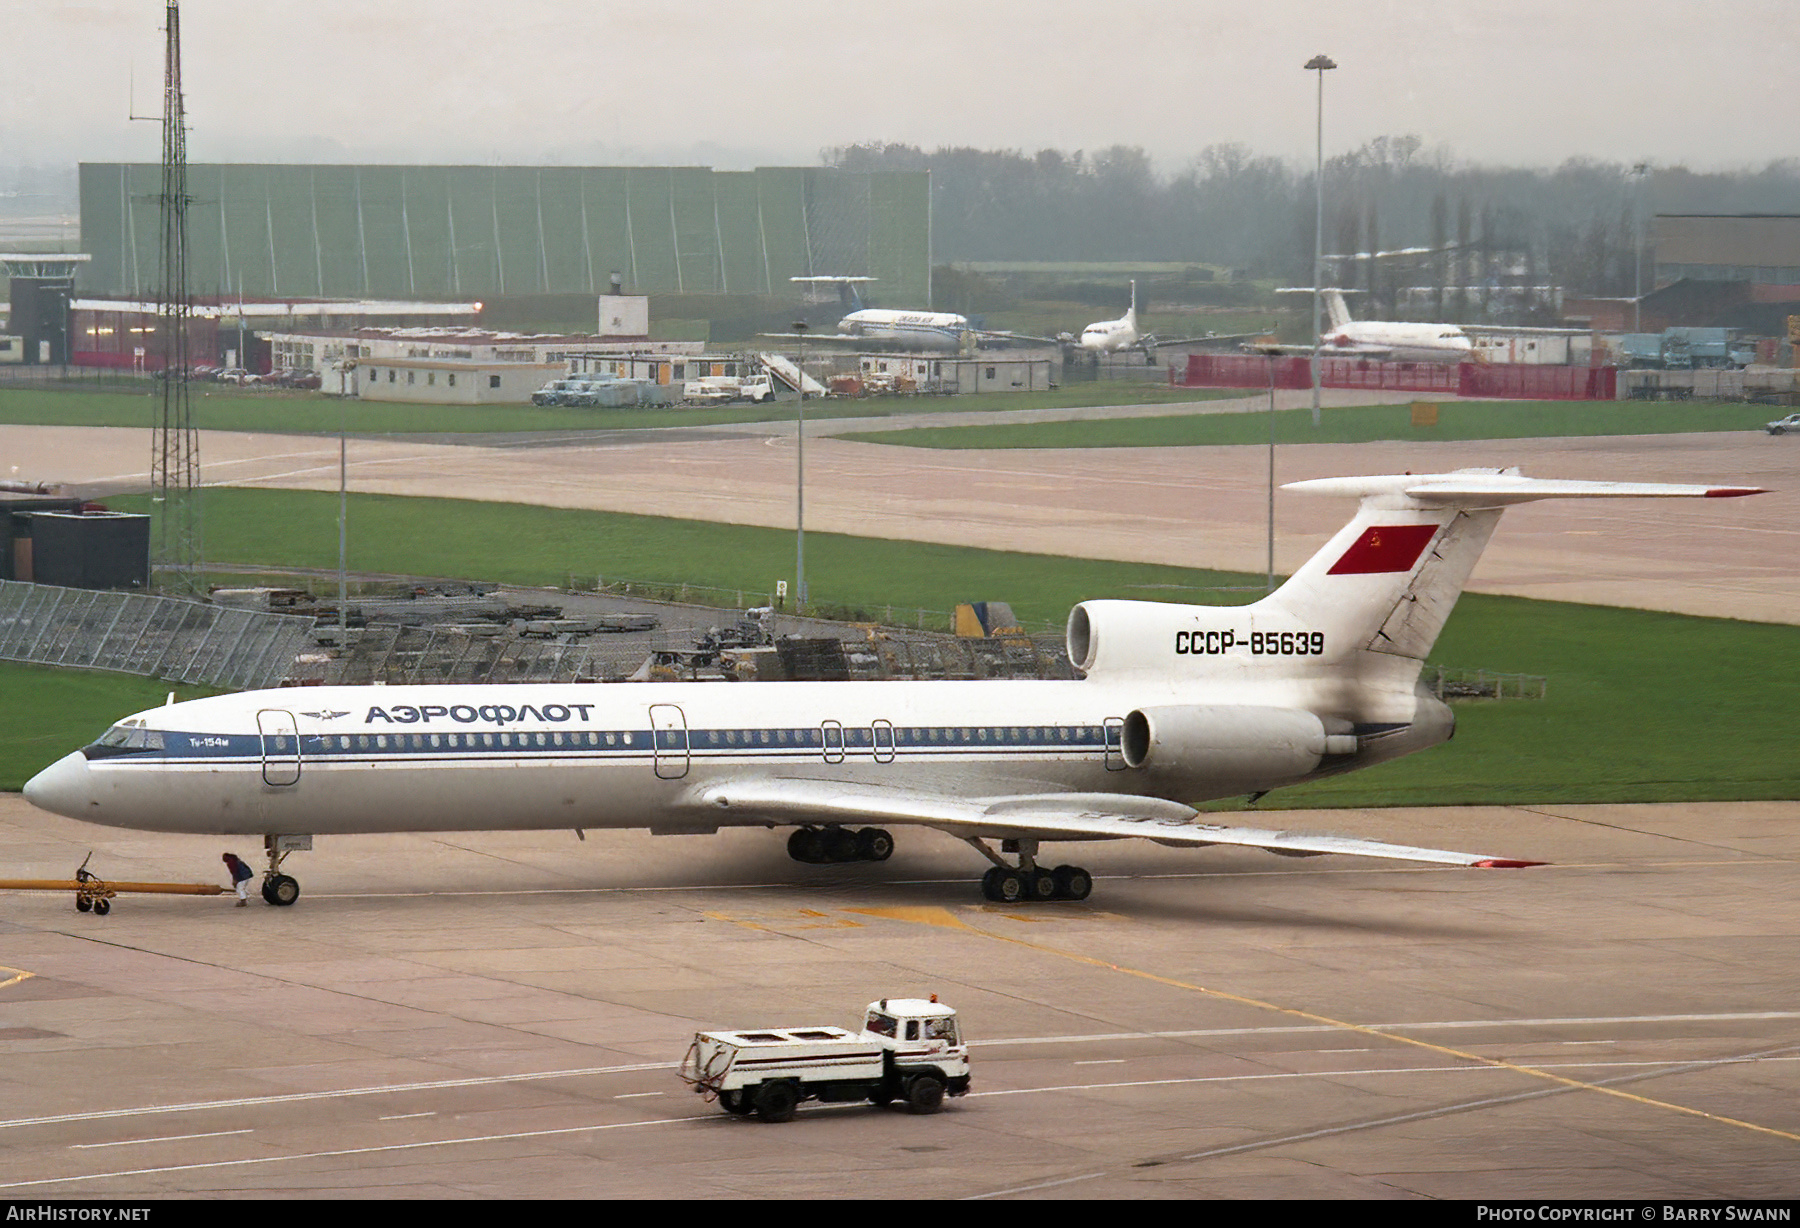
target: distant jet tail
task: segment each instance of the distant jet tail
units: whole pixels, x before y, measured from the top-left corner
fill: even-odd
[[[789,282],[811,286],[835,286],[841,303],[847,312],[863,310],[870,305],[860,293],[860,286],[877,279],[860,275],[808,275],[790,277]]]
[[[1329,321],[1329,329],[1335,331],[1350,323],[1351,319],[1343,291],[1335,288],[1321,290]]]
[[[1322,287],[1318,291],[1328,317],[1323,328],[1334,331],[1352,322],[1346,301],[1346,294],[1361,292],[1333,287]],[[1275,292],[1281,294],[1300,294],[1311,295],[1315,292],[1312,287],[1278,287]]]
[[[1137,283],[1135,279],[1130,281],[1130,292],[1128,308],[1124,318],[1130,326],[1135,329],[1138,325],[1137,317],[1138,303]]]

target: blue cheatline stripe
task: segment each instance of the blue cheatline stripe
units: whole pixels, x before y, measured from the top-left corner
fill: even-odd
[[[300,758],[316,762],[356,761],[379,757],[427,762],[435,759],[539,756],[590,759],[642,759],[657,751],[683,753],[697,759],[812,759],[821,754],[868,755],[897,754],[951,756],[986,753],[1022,757],[1043,753],[1090,752],[1106,747],[1103,727],[997,726],[919,727],[905,726],[878,740],[870,728],[833,729],[830,739],[818,728],[689,730],[684,743],[680,732],[643,730],[467,731],[305,734],[298,737]],[[294,757],[293,735],[211,734],[163,731],[161,749],[106,748],[99,760],[253,762]]]

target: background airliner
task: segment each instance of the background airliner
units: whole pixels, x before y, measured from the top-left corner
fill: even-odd
[[[1090,353],[1095,363],[1102,354],[1136,350],[1143,353],[1147,364],[1155,364],[1154,350],[1159,346],[1181,346],[1205,341],[1223,343],[1233,341],[1252,334],[1208,335],[1164,340],[1141,330],[1137,318],[1138,301],[1136,280],[1131,280],[1128,310],[1117,319],[1094,322],[1086,326],[1077,338],[1066,334],[1060,339],[1064,344]]]
[[[1534,480],[1507,469],[1450,473],[1311,480],[1286,489],[1359,499],[1355,517],[1276,592],[1246,607],[1210,607],[1106,599],[1079,603],[1068,620],[1067,648],[1082,677],[1073,681],[575,684],[295,688],[204,698],[137,713],[30,779],[24,793],[35,806],[76,819],[139,830],[264,836],[268,859],[262,894],[272,904],[292,904],[300,889],[281,861],[316,834],[623,827],[675,834],[738,826],[791,827],[787,850],[801,862],[885,860],[895,848],[889,825],[926,825],[962,839],[993,865],[981,882],[990,900],[1085,899],[1093,877],[1077,864],[1044,865],[1046,843],[1142,837],[1170,846],[1246,845],[1291,855],[1340,853],[1476,866],[1533,864],[1499,857],[1216,823],[1193,808],[1208,799],[1250,795],[1383,762],[1442,743],[1454,732],[1451,710],[1418,685],[1420,668],[1506,505],[1539,499],[1749,495],[1753,488]]]
[[[1329,320],[1321,333],[1320,351],[1323,357],[1351,356],[1402,362],[1453,364],[1480,360],[1473,342],[1462,327],[1452,324],[1392,321],[1356,321],[1351,318],[1345,300],[1346,290],[1327,288],[1320,291]],[[1260,353],[1312,354],[1312,346],[1253,344],[1246,347]],[[1282,287],[1276,292],[1312,295],[1311,287]]]
[[[886,348],[917,351],[972,351],[985,342],[1058,344],[1058,339],[1037,337],[1001,330],[989,330],[976,327],[968,317],[959,313],[879,308],[866,305],[858,288],[877,279],[865,276],[818,275],[790,277],[791,282],[817,286],[836,285],[850,310],[836,323],[836,334],[763,334],[788,340],[812,340],[828,342],[868,342]]]
[[[983,337],[1003,336],[976,329],[966,316],[959,313],[905,310],[869,307],[863,302],[860,287],[877,279],[864,276],[798,276],[789,278],[792,282],[814,286],[836,285],[852,308],[836,324],[836,336],[826,334],[806,339],[825,341],[865,341],[896,349],[922,351],[945,351],[972,350]],[[777,334],[785,338],[801,339],[799,334]]]

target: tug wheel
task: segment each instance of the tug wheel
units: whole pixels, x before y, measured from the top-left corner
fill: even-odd
[[[942,1107],[945,1095],[945,1084],[933,1075],[920,1074],[908,1080],[905,1089],[907,1104],[912,1112],[918,1114],[929,1114],[938,1112]]]
[[[799,1098],[797,1090],[792,1083],[785,1081],[776,1081],[762,1084],[755,1095],[754,1110],[761,1121],[774,1123],[791,1121],[796,1113]]]

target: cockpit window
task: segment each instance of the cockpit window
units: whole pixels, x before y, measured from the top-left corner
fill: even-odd
[[[110,728],[90,746],[89,750],[98,750],[105,754],[122,754],[137,751],[160,750],[164,749],[163,731],[146,729],[138,722],[124,722]]]

